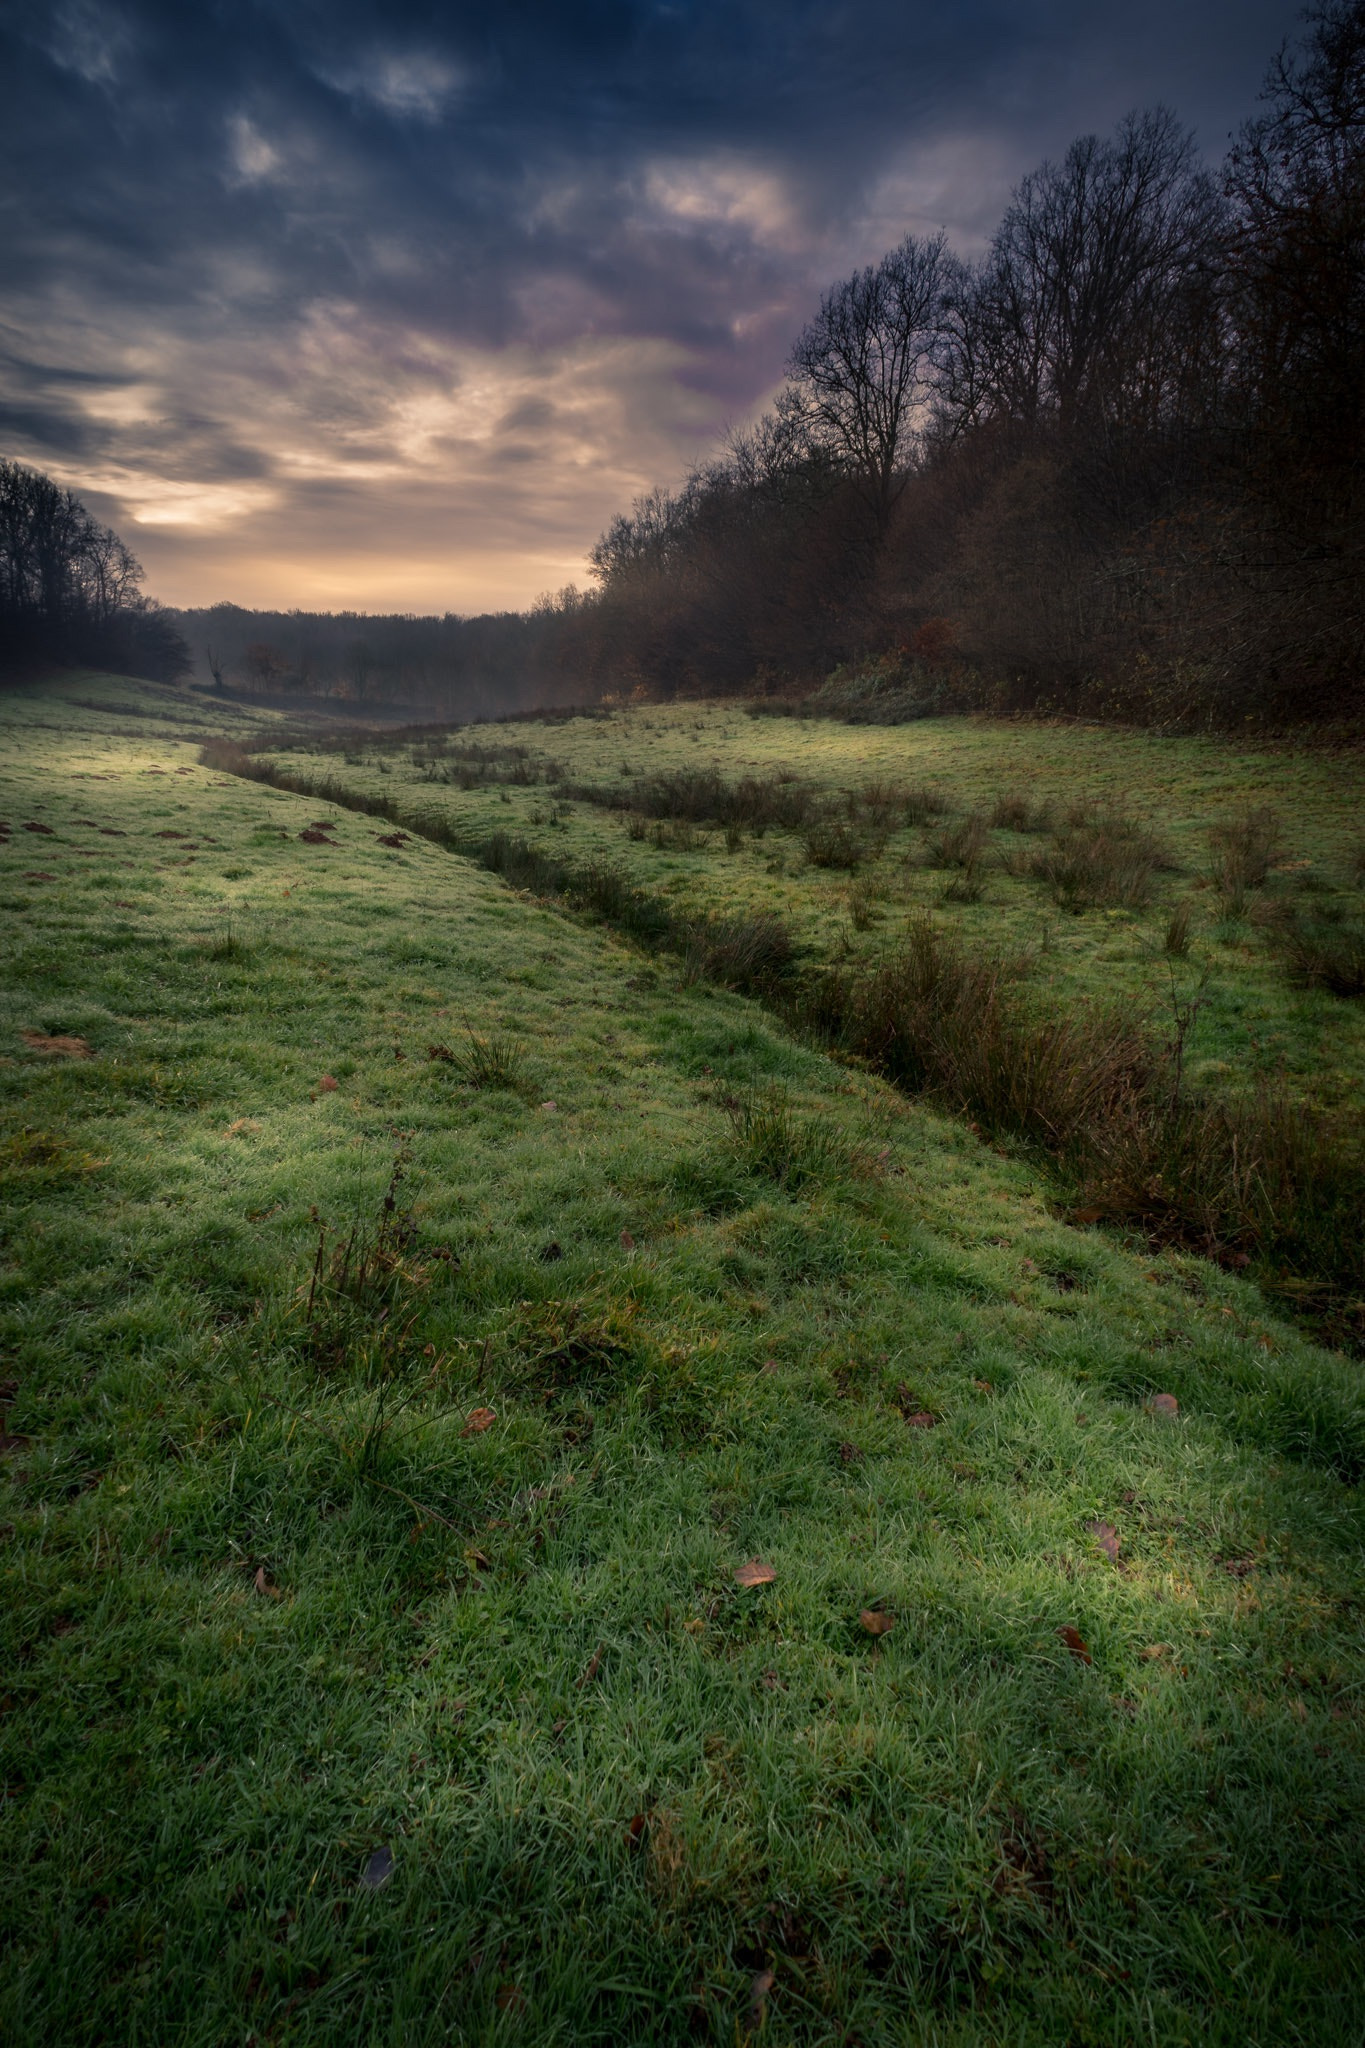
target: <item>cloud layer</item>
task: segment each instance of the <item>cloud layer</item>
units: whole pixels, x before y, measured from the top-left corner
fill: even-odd
[[[973,0],[951,8],[910,0],[574,0],[444,6],[303,0],[184,7],[180,0],[60,0],[50,7],[0,6],[0,146],[10,158],[0,222],[0,451],[50,469],[125,535],[167,602],[472,611],[516,605],[583,573],[584,553],[611,513],[652,482],[671,479],[769,392],[820,288],[900,237],[944,225],[964,251],[982,245],[1014,181],[1038,159],[1140,104],[1173,104],[1214,156],[1253,103],[1261,72],[1298,10],[1277,0],[1153,0],[1143,12],[1094,7],[1091,0]]]

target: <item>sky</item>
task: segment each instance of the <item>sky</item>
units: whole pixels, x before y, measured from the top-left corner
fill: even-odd
[[[1299,19],[1282,0],[939,0],[499,0],[463,5],[325,0],[0,0],[0,452],[54,474],[122,535],[147,568],[147,590],[166,603],[465,613],[514,608],[586,575],[586,552],[612,515],[655,483],[675,483],[726,431],[762,410],[821,291],[901,239],[943,228],[964,255],[983,249],[1017,179],[1137,106],[1173,106],[1215,162],[1254,103],[1268,60]]]

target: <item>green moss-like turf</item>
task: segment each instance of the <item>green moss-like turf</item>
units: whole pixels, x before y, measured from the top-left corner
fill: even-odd
[[[90,678],[4,701],[0,1131],[6,1182],[0,1333],[14,1394],[4,1466],[4,2039],[25,2042],[729,2041],[904,2043],[1356,2043],[1362,2010],[1360,1510],[1365,1414],[1359,1367],[1274,1318],[1250,1286],[1195,1259],[1140,1256],[1050,1216],[1030,1166],[792,1041],[753,1004],[707,991],[420,839],[388,850],[375,820],[337,811],[332,846],[298,839],[328,808],[198,767],[196,735],[236,719],[198,699]],[[376,1229],[396,1158],[412,1233],[384,1301],[338,1312],[341,1346],[316,1345],[303,1300],[316,1247]],[[724,1099],[778,1089],[825,1174],[774,1179],[739,1144]],[[473,1031],[517,1042],[520,1090],[477,1089],[427,1049]],[[753,848],[677,858],[678,879],[746,901],[780,834]],[[1145,759],[1156,742],[1051,734],[1057,780]],[[847,770],[809,729],[745,727],[727,729],[832,780]],[[556,833],[594,832],[657,883],[668,860],[580,805]],[[538,736],[554,752],[647,744],[621,721]],[[784,901],[816,926],[841,914],[829,877],[797,874]],[[1326,865],[1351,822],[1324,795],[1302,830]],[[1256,954],[1242,1000],[1300,1015]],[[41,1053],[21,1033],[83,1036],[91,1059]],[[690,713],[637,714],[686,750]],[[1124,927],[1115,972],[1140,972],[1141,924]],[[746,1590],[733,1573],[756,1556],[777,1576]],[[831,747],[910,745],[831,728]],[[1352,1098],[1358,1054],[1342,1049],[1337,1101]],[[859,1624],[875,1602],[896,1616],[880,1639]],[[474,811],[497,793],[422,792]],[[385,1883],[361,1881],[376,1850],[393,1856]]]

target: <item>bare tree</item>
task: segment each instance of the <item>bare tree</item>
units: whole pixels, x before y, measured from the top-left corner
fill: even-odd
[[[878,537],[884,535],[903,488],[916,439],[926,424],[944,361],[948,307],[958,285],[961,268],[941,233],[925,241],[908,236],[876,265],[867,267],[824,295],[818,314],[798,337],[788,364],[790,387],[811,440],[832,452],[856,484],[871,513]]]
[[[1365,361],[1365,0],[1328,0],[1310,11],[1311,33],[1301,53],[1280,49],[1261,94],[1269,111],[1244,126],[1228,162],[1227,186],[1234,214],[1230,267],[1238,332],[1239,364],[1254,421],[1275,467],[1282,463],[1286,444],[1293,444],[1324,482],[1329,474],[1348,488],[1365,451],[1365,405],[1362,401],[1362,365]]]
[[[1180,379],[1179,355],[1190,325],[1185,306],[1192,285],[1218,261],[1221,208],[1214,182],[1199,165],[1192,138],[1166,109],[1127,117],[1110,142],[1089,135],[1072,144],[1061,164],[1045,163],[1018,185],[986,260],[954,302],[954,340],[948,389],[958,417],[1006,416],[1030,428],[1048,416],[1068,422],[1085,415],[1113,420],[1158,417]]]

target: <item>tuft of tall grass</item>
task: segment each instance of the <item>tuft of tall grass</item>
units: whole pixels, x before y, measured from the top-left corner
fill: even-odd
[[[1218,895],[1226,917],[1238,918],[1245,916],[1249,893],[1264,888],[1282,842],[1282,826],[1277,814],[1268,807],[1253,807],[1225,819],[1210,829],[1211,862],[1209,878]]]
[[[1095,816],[1077,812],[1055,835],[1052,844],[1033,856],[1031,872],[1047,884],[1060,908],[1075,914],[1091,908],[1142,909],[1151,901],[1158,872],[1172,864],[1162,844],[1135,821],[1118,813]]]
[[[797,1113],[782,1089],[772,1088],[726,1104],[736,1147],[746,1166],[781,1185],[794,1188],[814,1183],[824,1184],[847,1175],[855,1164],[852,1152],[840,1134],[826,1123]]]
[[[1052,818],[1051,805],[1045,800],[1035,800],[1020,792],[1007,792],[997,797],[990,808],[989,821],[993,827],[1021,834],[1041,833],[1050,829]]]
[[[827,814],[809,823],[801,837],[807,859],[815,867],[853,872],[862,864],[872,850],[866,838],[837,816]]]
[[[762,776],[745,776],[731,783],[714,767],[659,772],[618,785],[574,784],[566,793],[601,806],[636,813],[647,819],[736,828],[761,836],[768,828],[798,830],[819,812],[819,792],[789,771],[777,770]]]
[[[789,927],[780,917],[764,911],[695,920],[689,927],[684,952],[684,972],[689,980],[709,980],[727,988],[769,996],[775,996],[790,975],[796,959],[796,947]]]
[[[988,844],[988,827],[985,817],[979,812],[973,812],[964,818],[929,834],[925,843],[925,854],[929,865],[940,868],[958,868],[969,871],[978,868],[984,859]]]
[[[479,1033],[466,1026],[465,1044],[454,1049],[439,1044],[429,1047],[429,1058],[450,1065],[463,1083],[479,1089],[525,1094],[531,1085],[524,1048],[508,1033]]]
[[[1188,956],[1192,918],[1192,906],[1187,898],[1181,900],[1175,907],[1168,921],[1163,938],[1163,949],[1169,957],[1182,958]]]
[[[1365,995],[1365,929],[1358,923],[1331,918],[1324,914],[1310,920],[1295,916],[1285,917],[1278,925],[1277,934],[1290,980],[1297,986],[1321,988],[1339,997],[1350,999]]]

